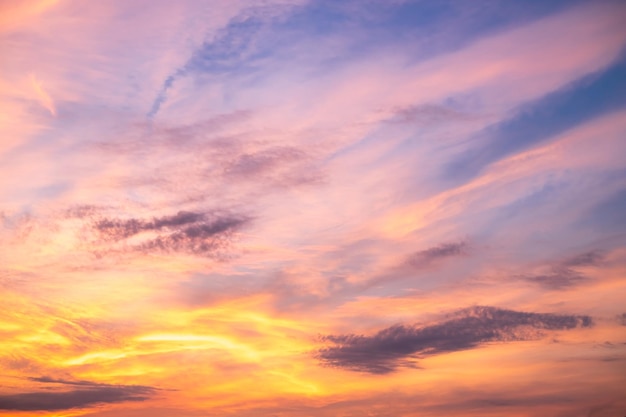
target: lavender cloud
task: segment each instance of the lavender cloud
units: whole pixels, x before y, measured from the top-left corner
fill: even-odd
[[[601,263],[604,258],[604,254],[598,250],[594,250],[576,255],[564,261],[562,265],[570,267],[591,266],[596,266]]]
[[[422,125],[431,125],[440,123],[466,121],[471,120],[474,116],[470,114],[458,111],[452,108],[440,105],[429,104],[418,105],[398,108],[393,111],[393,116],[390,121],[393,123],[406,123]]]
[[[569,268],[561,267],[554,267],[551,272],[545,274],[531,275],[525,275],[521,277],[523,280],[540,285],[545,288],[554,290],[563,289],[577,285],[587,280],[585,276]]]
[[[291,147],[277,147],[250,154],[248,153],[240,155],[226,167],[225,172],[228,176],[243,177],[250,177],[254,178],[259,175],[273,170],[281,165],[294,163],[300,161],[305,158],[305,154],[301,150]]]
[[[519,276],[519,278],[530,283],[537,284],[549,290],[561,290],[570,288],[583,283],[591,279],[575,268],[584,267],[598,267],[604,258],[603,253],[598,250],[594,250],[575,255],[564,260],[550,267],[549,272],[537,274],[524,274]]]
[[[450,243],[446,243],[417,252],[410,256],[407,262],[410,266],[417,268],[423,268],[438,260],[442,259],[464,255],[467,250],[467,243],[463,242],[454,242]]]

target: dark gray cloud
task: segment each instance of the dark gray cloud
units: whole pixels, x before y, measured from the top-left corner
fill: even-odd
[[[563,330],[592,326],[593,322],[590,316],[561,315],[520,312],[490,307],[473,307],[458,312],[443,322],[425,326],[407,325],[396,325],[382,330],[371,336],[357,335],[326,335],[322,339],[335,345],[318,350],[316,356],[325,365],[344,368],[355,371],[377,374],[385,374],[393,371],[400,366],[412,366],[414,358],[468,349],[490,342],[529,340],[541,337],[546,330]]]
[[[230,234],[242,226],[249,222],[249,218],[245,217],[229,216],[225,216],[212,220],[190,225],[172,233],[162,235],[139,245],[138,249],[149,252],[154,251],[167,252],[184,252],[201,255],[209,255],[227,246],[230,240]]]
[[[204,214],[200,213],[180,211],[175,215],[152,219],[154,220],[146,225],[151,229],[155,229],[159,230],[165,227],[176,227],[200,221],[204,216]]]
[[[411,255],[407,261],[410,266],[418,268],[428,267],[431,263],[440,259],[458,256],[466,254],[468,245],[464,242],[454,242],[452,243],[445,243],[438,246],[417,252]]]
[[[618,321],[622,326],[626,326],[626,313],[622,313],[622,314],[618,316]]]
[[[56,384],[63,385],[80,386],[93,388],[108,387],[113,387],[117,388],[121,387],[132,388],[138,388],[147,389],[155,391],[158,389],[146,386],[130,385],[115,385],[85,380],[77,380],[69,379],[55,378],[48,376],[41,376],[39,377],[27,377],[26,379],[30,381],[37,382],[45,384]]]
[[[54,378],[44,376],[27,378],[31,381],[46,384],[53,384],[55,390],[49,391],[30,392],[6,395],[0,395],[0,410],[29,411],[54,411],[88,407],[96,404],[132,401],[145,401],[149,399],[156,393],[157,389],[149,386],[129,385],[110,385],[81,380],[74,381]],[[80,387],[79,388],[67,391],[61,390],[63,386]]]
[[[97,235],[97,245],[121,242],[121,246],[96,251],[97,256],[119,251],[121,248],[124,252],[131,251],[168,253],[179,252],[207,256],[218,256],[220,250],[228,247],[232,240],[233,232],[250,222],[250,217],[224,212],[203,213],[187,211],[179,211],[176,215],[157,217],[145,220],[137,218],[123,219],[114,219],[106,218],[96,221],[91,224]],[[123,241],[134,236],[140,236],[138,241]],[[145,232],[151,232],[141,236]]]
[[[176,214],[171,216],[166,216],[152,219],[148,221],[137,219],[129,219],[125,220],[117,219],[102,219],[94,223],[94,228],[100,232],[103,237],[109,238],[115,240],[124,239],[132,236],[144,231],[159,230],[166,228],[175,228],[189,224],[198,222],[204,218],[204,214],[184,211],[180,211]]]

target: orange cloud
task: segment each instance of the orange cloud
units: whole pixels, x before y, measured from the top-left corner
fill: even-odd
[[[48,9],[56,5],[61,0],[37,0],[33,1],[23,0],[5,0],[0,3],[0,32],[12,29],[26,22],[33,17],[44,12]]]
[[[52,116],[56,116],[56,111],[54,103],[52,99],[49,94],[45,91],[41,82],[37,79],[35,75],[31,74],[29,78],[30,84],[34,91],[38,100],[43,107],[49,111]]]

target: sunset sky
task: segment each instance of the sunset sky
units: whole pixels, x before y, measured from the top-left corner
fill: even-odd
[[[0,0],[0,416],[66,417],[328,417],[463,416],[622,417],[626,415],[626,1],[397,0]]]

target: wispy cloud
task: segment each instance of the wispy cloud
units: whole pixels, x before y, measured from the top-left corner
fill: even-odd
[[[565,289],[585,282],[588,278],[572,269],[556,267],[552,269],[549,273],[537,275],[522,276],[522,279],[528,282],[537,284],[549,289]]]
[[[252,5],[241,10],[240,14],[234,17],[210,39],[205,41],[195,50],[184,65],[175,70],[167,76],[150,109],[147,114],[148,118],[154,118],[168,98],[168,92],[180,78],[202,74],[220,75],[221,74],[231,76],[238,73],[252,71],[255,62],[270,50],[261,50],[255,45],[259,32],[272,20],[289,10],[290,6],[289,2],[281,3],[280,1],[273,5],[271,1],[264,5]]]
[[[523,274],[518,277],[527,282],[537,284],[547,289],[554,290],[565,290],[575,286],[586,283],[591,279],[579,270],[580,268],[589,267],[598,267],[604,259],[604,254],[600,251],[594,250],[569,257],[548,267],[548,270],[541,273],[533,274]]]
[[[52,116],[56,116],[56,111],[54,103],[52,99],[48,93],[44,89],[41,83],[35,76],[31,74],[30,79],[31,84],[36,95],[42,106],[48,110]]]
[[[570,258],[565,260],[563,263],[564,266],[573,267],[598,266],[605,258],[604,254],[601,251],[595,250],[593,251],[585,252],[574,256]]]

